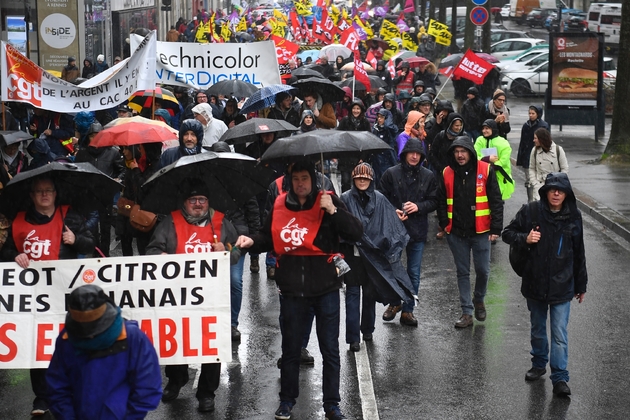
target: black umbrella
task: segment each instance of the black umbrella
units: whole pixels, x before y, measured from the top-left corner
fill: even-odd
[[[116,181],[100,171],[90,163],[70,163],[52,162],[38,168],[17,174],[7,185],[2,192],[2,213],[12,220],[18,211],[25,210],[32,204],[29,192],[31,182],[39,176],[51,177],[57,190],[57,204],[74,204],[89,210],[105,209],[112,204],[114,195],[122,189],[122,184]]]
[[[340,87],[327,79],[313,77],[305,79],[299,80],[292,85],[293,86],[299,89],[296,95],[302,100],[305,92],[317,93],[321,96],[324,103],[330,103],[343,100],[345,93]]]
[[[232,144],[239,144],[256,141],[259,139],[258,135],[265,133],[277,133],[276,137],[278,138],[287,136],[300,129],[283,120],[263,118],[252,118],[227,130],[219,140]]]
[[[142,206],[145,210],[163,214],[167,214],[181,207],[182,201],[180,194],[180,186],[188,179],[200,179],[204,181],[210,192],[209,203],[211,207],[219,211],[224,212],[237,209],[254,196],[266,190],[274,177],[273,171],[258,164],[256,160],[248,156],[235,153],[220,153],[208,152],[195,155],[182,157],[175,162],[161,169],[142,185],[142,189],[146,193]]]
[[[346,86],[352,89],[353,87],[353,81],[355,84],[354,90],[366,90],[366,86],[361,82],[357,80],[355,83],[355,78],[352,77],[337,83],[339,87],[344,87]],[[368,75],[369,81],[370,79],[370,84],[372,89],[376,89],[387,86],[386,82],[379,77],[375,75]]]
[[[1,139],[0,145],[9,145],[23,141],[30,140],[34,138],[33,136],[22,131],[0,131],[0,141]]]
[[[302,158],[327,159],[346,157],[362,157],[370,153],[374,153],[392,149],[388,144],[372,133],[365,131],[345,131],[320,129],[276,140],[262,156],[261,161],[294,161]]]
[[[324,77],[320,72],[312,69],[305,66],[303,66],[296,69],[291,72],[292,76],[294,76],[299,79],[309,78],[314,77],[323,79]]]
[[[212,85],[207,91],[207,95],[216,95],[233,96],[239,98],[249,97],[258,90],[258,87],[250,83],[244,82],[240,80],[235,79],[231,80],[223,80]]]

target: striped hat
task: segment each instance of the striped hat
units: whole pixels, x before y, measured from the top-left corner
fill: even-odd
[[[364,162],[357,165],[352,172],[352,177],[353,179],[358,178],[363,178],[368,179],[373,181],[374,179],[374,171],[370,164]]]

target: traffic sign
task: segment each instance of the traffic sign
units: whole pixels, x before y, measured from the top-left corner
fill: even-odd
[[[485,24],[488,20],[489,16],[488,17],[488,12],[485,7],[480,6],[476,6],[471,10],[470,17],[471,22],[476,25],[481,26]]]
[[[478,5],[483,5],[487,3],[487,0],[472,0],[473,4]]]

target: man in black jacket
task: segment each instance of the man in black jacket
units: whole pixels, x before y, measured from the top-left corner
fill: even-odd
[[[567,369],[568,359],[568,334],[567,329],[571,302],[574,298],[580,303],[584,301],[588,280],[585,257],[582,219],[567,173],[549,173],[544,186],[539,189],[540,201],[522,207],[503,232],[503,240],[529,255],[522,278],[521,292],[527,300],[527,306],[530,312],[531,327],[532,367],[526,374],[525,379],[529,381],[537,380],[546,373],[546,364],[550,364],[554,395],[567,397],[571,392],[568,386],[569,374]],[[547,314],[550,318],[551,341],[547,340]]]
[[[363,231],[361,223],[349,212],[339,198],[317,189],[315,166],[309,162],[296,162],[291,169],[291,188],[289,192],[283,193],[276,199],[260,233],[252,237],[240,236],[236,244],[237,248],[249,248],[256,253],[274,249],[279,256],[275,277],[283,297],[281,312],[283,321],[280,405],[275,414],[277,420],[289,419],[299,393],[299,369],[303,334],[311,307],[315,312],[320,349],[323,359],[323,407],[329,420],[345,419],[339,408],[340,361],[339,348],[340,296],[341,280],[334,260],[339,258],[339,237],[355,243],[361,238]]]
[[[452,253],[457,271],[457,277],[461,306],[463,314],[455,324],[455,328],[465,328],[473,325],[472,313],[474,308],[475,318],[479,321],[486,320],[486,310],[484,302],[490,270],[491,241],[499,238],[503,225],[503,201],[495,173],[490,164],[478,160],[474,147],[469,138],[465,136],[455,138],[449,150],[449,165],[444,169],[438,192],[438,205],[437,210],[440,227],[446,231],[448,243]],[[474,303],[471,297],[470,262],[472,252],[476,275],[474,295]]]
[[[418,296],[420,280],[422,258],[428,230],[428,214],[434,211],[437,207],[437,182],[433,173],[421,165],[425,157],[423,145],[417,138],[410,138],[401,152],[399,164],[386,170],[381,179],[378,190],[384,195],[396,209],[396,213],[407,229],[410,239],[406,247],[407,263],[407,272],[414,288],[413,293]],[[385,321],[392,321],[397,313],[402,309],[400,324],[417,327],[418,323],[413,314],[414,300],[397,305],[389,305],[383,315]]]

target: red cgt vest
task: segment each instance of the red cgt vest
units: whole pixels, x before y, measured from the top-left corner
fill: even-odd
[[[65,205],[56,208],[52,219],[49,223],[38,225],[29,223],[25,219],[25,212],[19,212],[13,222],[12,229],[12,234],[14,242],[19,253],[25,253],[32,261],[51,260],[58,260],[61,246],[61,236],[64,226],[64,215],[68,213],[69,206]]]
[[[488,200],[486,187],[490,166],[488,163],[478,160],[477,165],[475,211],[475,229],[477,234],[483,233],[490,230],[491,218]],[[448,165],[443,172],[446,192],[447,210],[447,214],[449,222],[445,229],[447,233],[451,233],[453,212],[454,171]]]
[[[199,226],[188,223],[179,210],[171,212],[177,237],[177,241],[176,254],[188,254],[212,252],[212,243],[221,242],[221,231],[224,214],[215,210],[211,220],[206,226]]]
[[[271,233],[275,252],[279,255],[319,256],[329,255],[314,245],[314,241],[321,225],[325,211],[315,204],[310,210],[291,211],[285,206],[287,192],[280,194],[274,203],[273,216],[271,228]],[[316,204],[323,193],[320,190]]]

